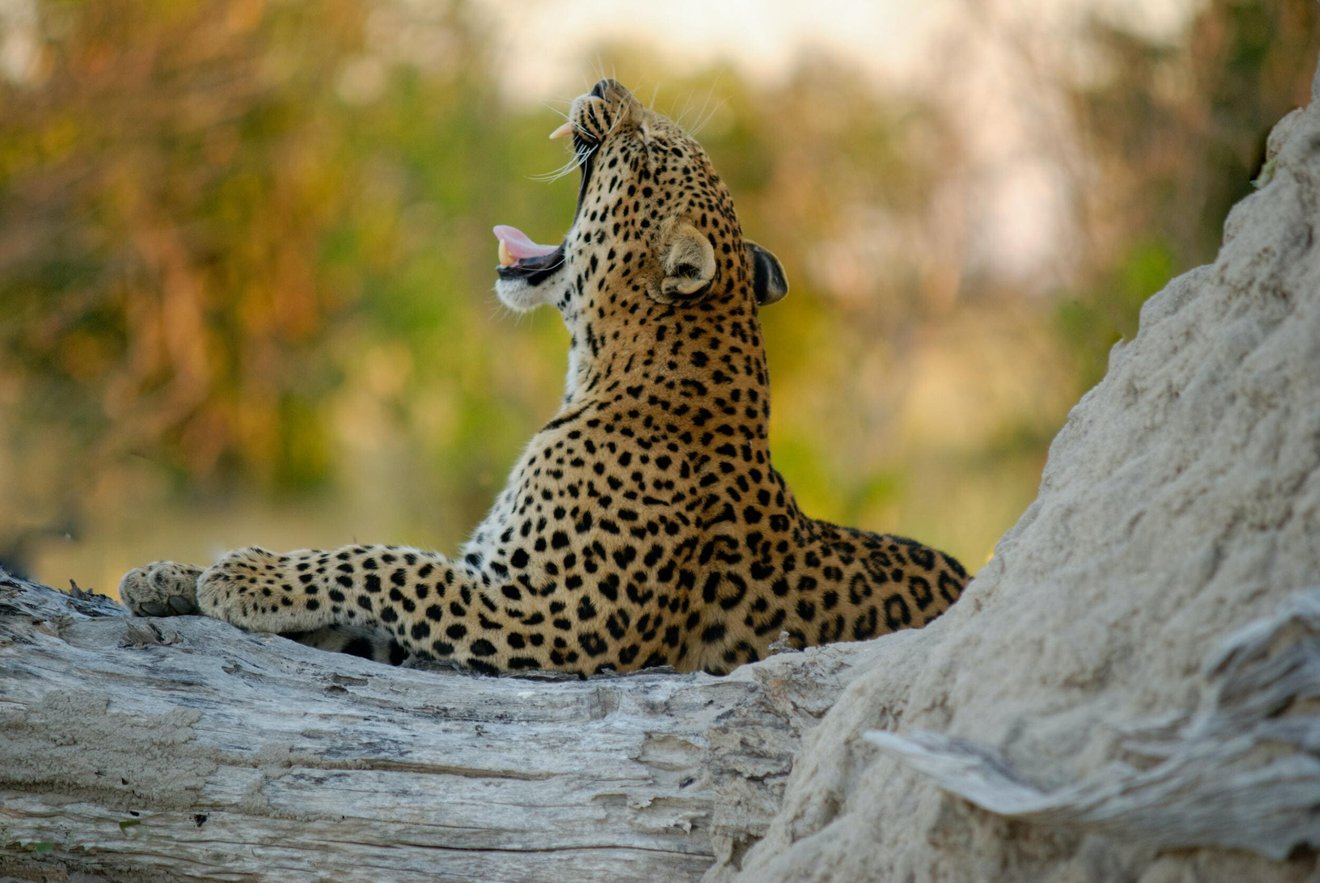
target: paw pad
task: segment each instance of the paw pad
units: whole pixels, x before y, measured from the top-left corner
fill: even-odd
[[[200,613],[196,600],[196,588],[201,569],[193,566],[166,561],[152,563],[128,572],[121,581],[119,589],[121,599],[134,615],[157,617],[179,615],[192,615]]]

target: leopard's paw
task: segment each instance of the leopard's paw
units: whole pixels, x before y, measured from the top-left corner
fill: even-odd
[[[129,571],[122,579],[119,588],[120,598],[135,616],[164,616],[201,614],[197,602],[197,584],[202,568],[170,561],[157,561]]]

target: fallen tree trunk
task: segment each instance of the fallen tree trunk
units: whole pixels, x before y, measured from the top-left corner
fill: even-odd
[[[375,881],[411,877],[452,880],[682,880],[699,878],[715,860],[732,861],[763,832],[776,808],[802,734],[827,710],[868,645],[842,645],[774,658],[724,678],[656,672],[587,681],[480,677],[452,671],[396,669],[237,629],[205,618],[133,619],[106,597],[60,593],[0,573],[0,874],[49,880],[85,873],[107,876],[223,880],[308,878]]]

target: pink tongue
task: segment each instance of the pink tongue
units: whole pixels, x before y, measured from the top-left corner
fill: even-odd
[[[527,235],[517,228],[506,225],[496,225],[493,229],[494,234],[498,240],[506,246],[509,252],[515,260],[520,260],[552,254],[557,250],[558,246],[543,245],[533,242]]]

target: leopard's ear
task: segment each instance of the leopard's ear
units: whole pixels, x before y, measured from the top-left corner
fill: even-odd
[[[775,303],[787,295],[789,288],[782,265],[773,253],[756,243],[745,239],[745,245],[753,270],[753,288],[758,306],[764,306]]]
[[[660,262],[663,275],[658,289],[651,289],[652,297],[662,303],[696,300],[708,290],[715,276],[716,264],[714,249],[709,239],[688,221],[680,217],[671,217],[662,223],[658,237]]]

